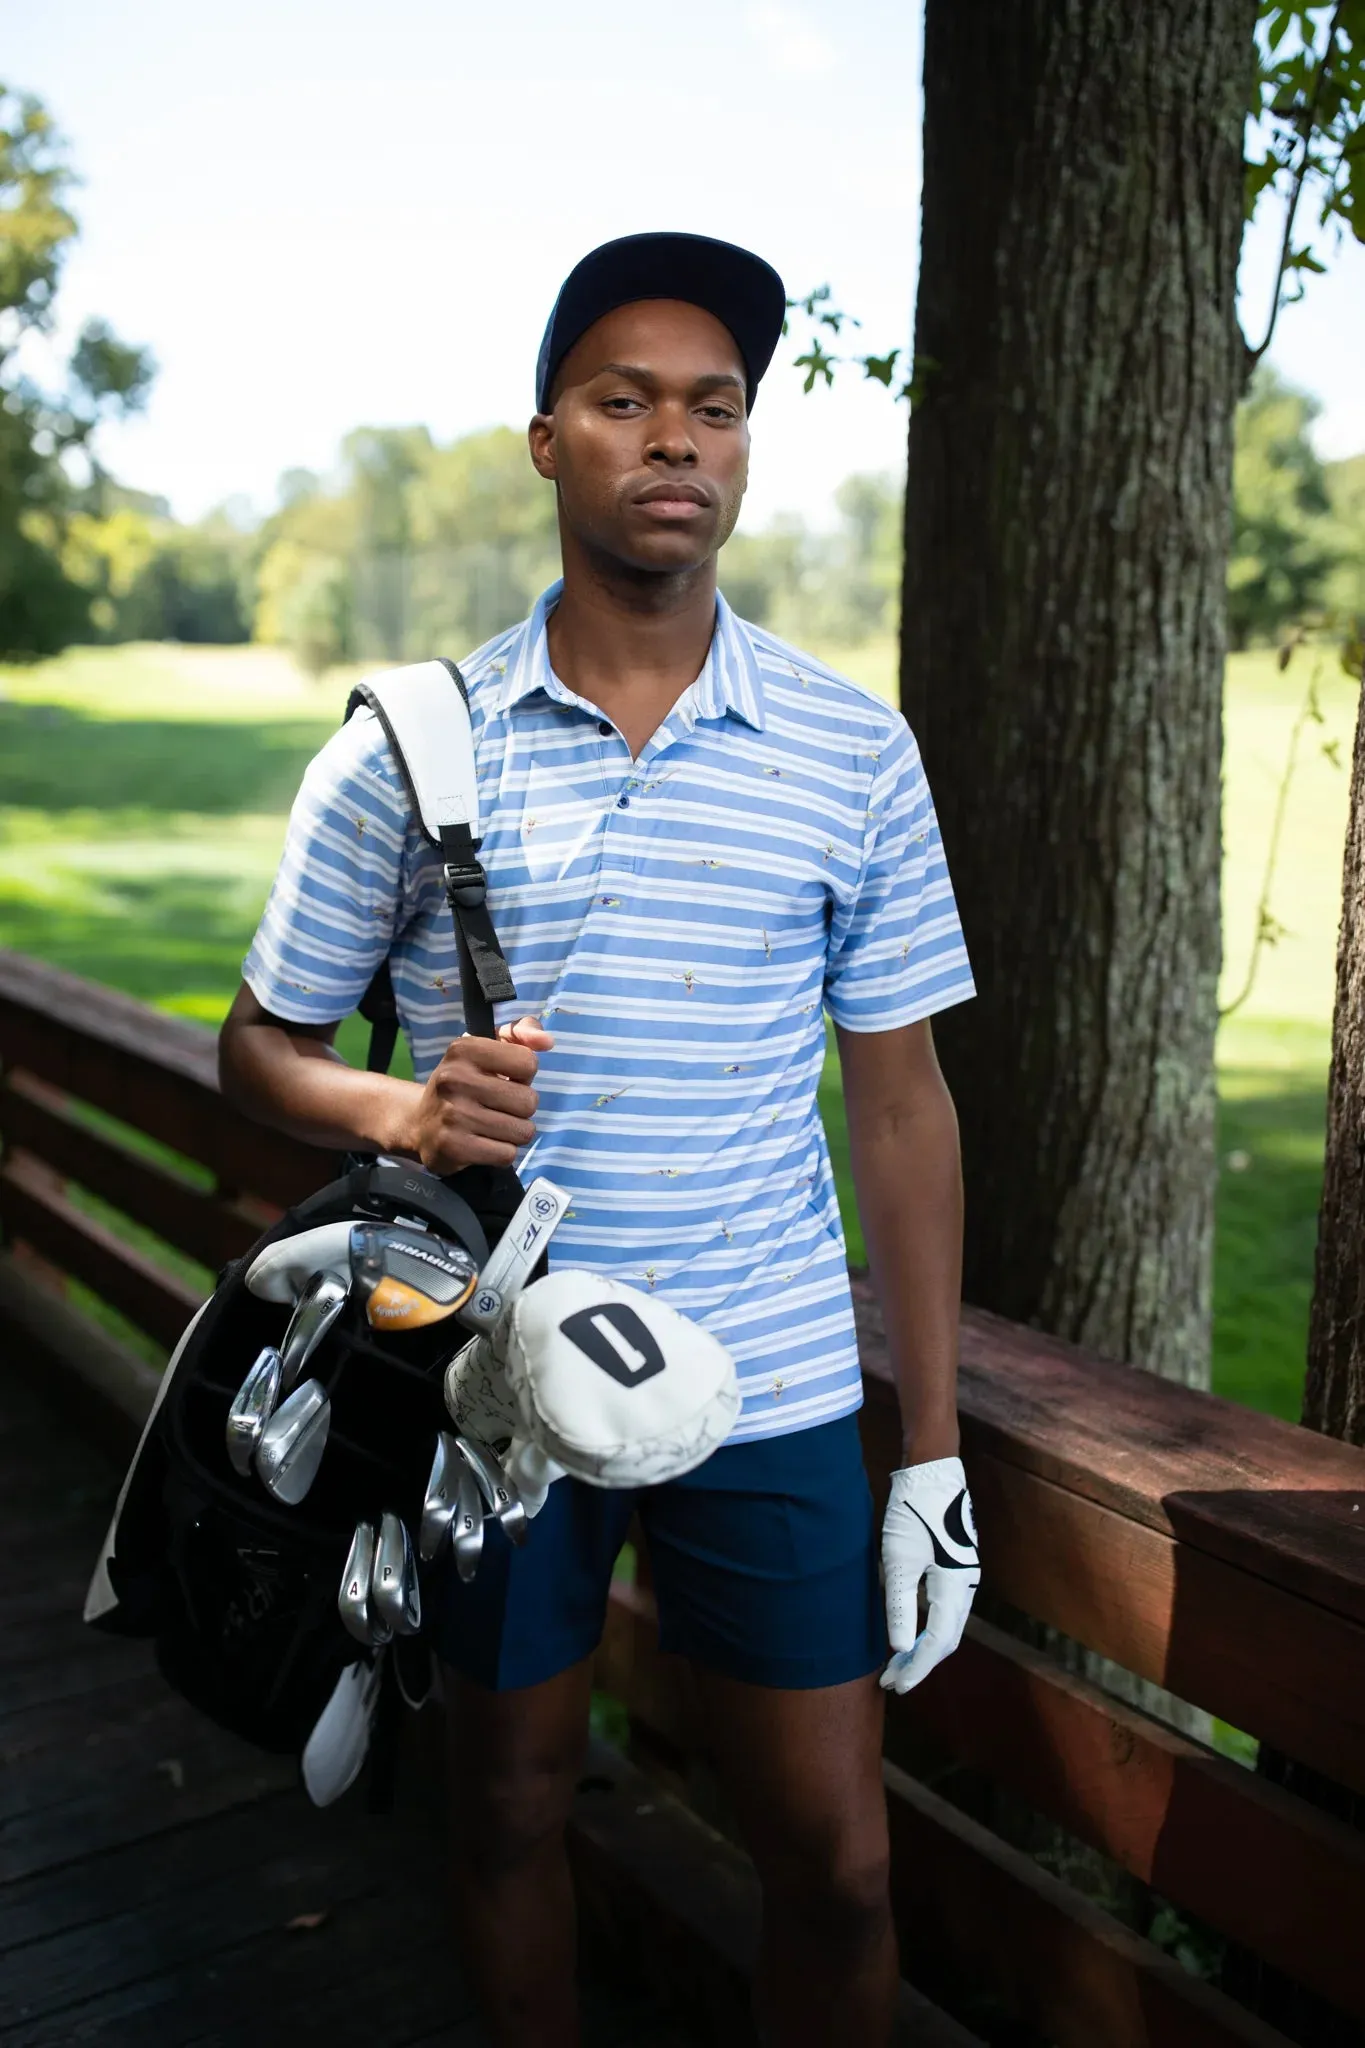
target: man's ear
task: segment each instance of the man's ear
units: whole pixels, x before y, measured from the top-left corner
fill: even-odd
[[[537,413],[531,420],[528,427],[528,443],[533,465],[540,476],[547,480],[557,481],[557,467],[555,451],[555,424],[553,414]]]

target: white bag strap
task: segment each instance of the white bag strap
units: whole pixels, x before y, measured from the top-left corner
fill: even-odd
[[[486,905],[486,874],[477,856],[480,843],[478,796],[472,730],[464,681],[454,662],[437,659],[384,672],[356,686],[347,703],[346,718],[361,707],[371,710],[382,725],[423,835],[441,852],[444,887],[455,925],[466,1027],[472,1035],[494,1036],[493,1004],[517,995]],[[373,1026],[370,1068],[386,1071],[396,1035],[396,1014],[385,962],[360,1007]]]
[[[435,659],[383,672],[356,686],[348,702],[346,717],[362,705],[373,711],[384,728],[424,836],[435,846],[440,846],[443,827],[464,825],[477,846],[480,837],[477,785],[472,731],[464,682],[454,663]]]

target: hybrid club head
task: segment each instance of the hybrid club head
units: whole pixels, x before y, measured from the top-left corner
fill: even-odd
[[[311,1378],[286,1397],[264,1428],[255,1452],[255,1468],[267,1490],[282,1503],[295,1506],[304,1499],[318,1472],[330,1427],[331,1407],[322,1383]]]
[[[372,1585],[377,1538],[373,1523],[362,1520],[356,1526],[339,1589],[337,1607],[341,1623],[355,1639],[367,1647],[375,1647],[391,1640],[391,1631],[378,1622],[372,1607]]]
[[[401,1225],[359,1224],[352,1228],[350,1244],[352,1283],[365,1308],[367,1321],[373,1329],[399,1331],[421,1328],[454,1315],[472,1295],[477,1279],[477,1266],[470,1254],[452,1240]]]
[[[473,1472],[456,1445],[452,1446],[455,1471],[455,1507],[450,1524],[453,1552],[458,1576],[467,1584],[475,1577],[482,1556],[484,1519],[483,1499]]]
[[[442,1432],[438,1437],[435,1455],[426,1487],[418,1538],[418,1552],[423,1563],[431,1563],[438,1554],[448,1532],[456,1510],[459,1472],[462,1468],[462,1461],[452,1439]]]
[[[421,1629],[421,1601],[415,1559],[406,1525],[396,1513],[386,1512],[382,1516],[373,1569],[370,1598],[371,1616],[394,1635],[414,1635]]]
[[[475,1438],[462,1433],[456,1437],[456,1443],[473,1472],[488,1509],[501,1524],[510,1540],[519,1546],[526,1542],[529,1531],[529,1523],[517,1489],[491,1452]]]
[[[226,1426],[227,1455],[234,1470],[244,1478],[249,1475],[255,1453],[265,1426],[275,1411],[281,1391],[282,1363],[279,1352],[271,1346],[261,1351],[231,1405]]]
[[[283,1371],[283,1385],[286,1393],[295,1386],[315,1352],[341,1314],[349,1297],[349,1290],[345,1282],[332,1273],[318,1272],[311,1276],[300,1295],[280,1348]]]

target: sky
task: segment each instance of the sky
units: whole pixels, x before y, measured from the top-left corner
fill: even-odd
[[[861,317],[863,346],[878,353],[910,340],[918,236],[920,8],[887,0],[696,0],[683,12],[618,0],[571,12],[556,0],[386,0],[236,0],[229,11],[160,0],[0,0],[7,82],[39,94],[60,124],[82,181],[73,201],[83,230],[64,272],[59,342],[95,313],[154,351],[160,370],[146,414],[105,433],[102,458],[125,482],[165,494],[183,518],[236,495],[269,510],[280,472],[299,465],[326,472],[352,425],[426,423],[440,439],[530,415],[533,358],[561,277],[596,242],[648,227],[683,227],[752,245],[776,264],[794,293],[825,282]],[[905,410],[855,370],[806,399],[784,347],[756,406],[747,527],[789,510],[823,524],[843,476],[903,463]],[[1365,249],[1349,241],[1281,321],[1271,359],[1324,405],[1315,436],[1327,458],[1365,449],[1365,385],[1357,366],[1365,316]],[[1268,216],[1253,225],[1244,262],[1249,327],[1263,320],[1278,225]]]

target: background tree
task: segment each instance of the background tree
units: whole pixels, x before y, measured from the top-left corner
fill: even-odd
[[[849,363],[913,402],[902,635],[902,698],[930,757],[985,1000],[942,1021],[946,1063],[958,1085],[969,1174],[967,1292],[975,1299],[1196,1383],[1206,1378],[1213,1187],[1212,1125],[1221,664],[1231,410],[1305,272],[1322,268],[1303,221],[1365,237],[1365,0],[1306,6],[1085,0],[962,8],[927,0],[923,244],[914,352],[853,349],[827,285],[794,302],[807,392]],[[1229,593],[1238,636],[1277,635],[1320,604],[1339,621],[1365,613],[1365,462],[1317,465],[1300,399],[1266,378],[1243,409],[1238,539]],[[1237,333],[1232,289],[1243,214],[1270,187],[1284,195],[1282,247],[1271,312],[1254,349]]]
[[[1235,648],[1274,637],[1322,608],[1330,576],[1340,557],[1340,543],[1335,532],[1325,469],[1313,450],[1308,430],[1320,409],[1313,399],[1290,388],[1264,365],[1258,369],[1239,411],[1233,472],[1233,533],[1228,575],[1228,614],[1230,638]]]
[[[24,349],[30,338],[51,329],[62,259],[78,228],[64,201],[71,177],[50,117],[38,100],[0,86],[0,654],[29,655],[56,650],[88,623],[88,595],[68,572],[62,558],[70,513],[96,498],[103,478],[94,459],[94,437],[103,418],[143,404],[154,372],[149,355],[118,341],[104,322],[87,322],[71,358],[64,389],[54,397],[40,389],[24,369]],[[72,480],[70,458],[84,455],[90,482],[84,500]]]
[[[1243,216],[1242,127],[1252,82],[1255,0],[928,0],[925,35],[923,232],[914,355],[928,370],[911,418],[902,637],[902,701],[927,758],[980,989],[977,1001],[941,1019],[938,1042],[960,1114],[969,1199],[965,1291],[971,1300],[1194,1384],[1207,1380],[1213,1189],[1213,1053],[1219,949],[1219,772],[1233,421],[1246,370],[1234,299]]]

